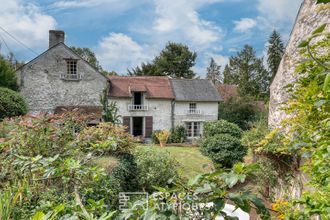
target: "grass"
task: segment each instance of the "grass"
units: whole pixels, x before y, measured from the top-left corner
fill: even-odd
[[[191,147],[187,146],[183,147],[175,146],[160,147],[156,145],[143,145],[138,147],[150,147],[158,151],[167,151],[178,161],[180,165],[179,172],[182,176],[189,179],[199,174],[207,173],[213,169],[213,165],[210,159],[209,159],[201,154],[198,147]]]

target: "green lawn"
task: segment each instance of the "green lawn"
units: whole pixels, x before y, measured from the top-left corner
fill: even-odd
[[[213,166],[211,160],[201,154],[198,147],[185,147],[167,146],[162,148],[156,145],[143,145],[139,147],[148,147],[153,148],[159,151],[167,151],[179,162],[180,166],[179,171],[182,176],[187,178],[191,178],[199,174],[208,172],[212,170]]]

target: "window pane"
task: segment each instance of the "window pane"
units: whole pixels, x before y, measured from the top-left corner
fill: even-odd
[[[193,133],[194,137],[196,137],[200,136],[200,122],[194,122],[193,125],[194,123],[193,128]]]
[[[187,135],[188,137],[192,137],[192,122],[187,122],[186,125]]]

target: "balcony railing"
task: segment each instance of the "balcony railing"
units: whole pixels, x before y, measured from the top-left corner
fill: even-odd
[[[128,110],[131,111],[147,111],[148,109],[148,105],[130,105],[132,104],[128,105]]]
[[[186,109],[186,114],[193,115],[201,115],[202,113],[203,112],[199,109],[188,109],[187,111]]]
[[[77,81],[82,79],[82,75],[80,74],[61,74],[60,77],[60,79],[65,80]]]

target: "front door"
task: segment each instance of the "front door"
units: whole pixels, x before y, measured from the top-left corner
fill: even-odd
[[[134,136],[142,136],[143,134],[143,117],[133,117],[132,119],[133,127],[132,125],[133,131],[132,129],[133,135]]]

